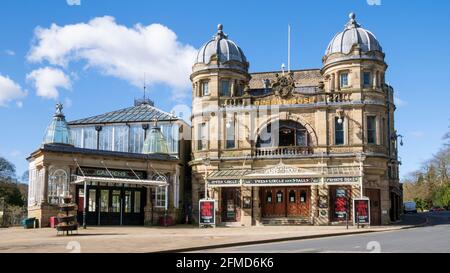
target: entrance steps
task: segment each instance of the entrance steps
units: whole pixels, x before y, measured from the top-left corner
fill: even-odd
[[[262,218],[260,222],[264,225],[271,226],[290,225],[311,225],[311,223],[310,219],[305,217],[303,218],[294,218],[286,217],[283,217],[279,218]]]

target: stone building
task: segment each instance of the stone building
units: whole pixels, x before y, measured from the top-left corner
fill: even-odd
[[[163,216],[166,224],[184,221],[185,208],[191,197],[183,192],[190,192],[190,177],[186,178],[187,158],[190,148],[189,138],[190,126],[179,118],[156,108],[152,101],[143,99],[135,102],[135,106],[66,123],[61,104],[57,104],[57,110],[46,132],[42,145],[28,157],[30,178],[28,205],[28,216],[37,218],[43,228],[50,225],[50,217],[57,216],[63,197],[70,195],[78,206],[78,223],[89,225],[131,225],[160,224]]]
[[[225,225],[294,224],[330,225],[344,223],[347,209],[352,214],[352,199],[364,196],[370,198],[370,218],[373,225],[387,224],[398,220],[401,212],[402,191],[398,176],[397,136],[394,124],[394,113],[393,88],[384,82],[387,66],[383,49],[373,34],[358,24],[353,13],[343,31],[335,35],[329,44],[322,59],[323,66],[319,69],[249,73],[249,64],[242,49],[225,34],[220,24],[214,37],[200,49],[192,69],[191,80],[193,85],[192,142],[192,194],[193,216],[198,217],[198,200],[205,197],[205,180],[208,196],[218,201],[217,218],[219,223]]]

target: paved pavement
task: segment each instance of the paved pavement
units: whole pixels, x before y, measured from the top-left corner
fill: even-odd
[[[346,233],[394,230],[406,227],[415,221],[405,223],[395,226],[374,227],[362,229],[352,227],[348,230],[343,226],[326,226],[322,227],[312,226],[275,226],[253,227],[234,227],[230,228],[222,227],[203,229],[191,226],[161,227],[90,227],[86,230],[80,230],[78,235],[70,236],[56,236],[56,231],[50,228],[25,230],[21,228],[0,229],[0,252],[109,252],[137,252],[184,251],[188,249],[209,247],[213,245],[248,244],[258,241],[264,241],[283,240],[303,237],[320,236],[328,236]],[[415,220],[423,223],[423,218]]]
[[[254,252],[259,253],[322,253],[331,252],[335,253],[368,252],[393,252],[426,253],[450,253],[450,211],[442,212],[428,213],[405,216],[411,221],[419,221],[420,218],[426,217],[428,221],[427,225],[411,229],[406,229],[381,232],[315,239],[299,240],[274,243],[251,245],[228,248],[212,249],[204,251],[221,253],[225,252],[238,253]]]

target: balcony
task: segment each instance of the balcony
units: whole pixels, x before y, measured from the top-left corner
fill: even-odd
[[[267,147],[255,148],[253,156],[255,158],[285,158],[303,156],[313,154],[313,149],[312,147],[304,146],[281,146],[279,147]]]

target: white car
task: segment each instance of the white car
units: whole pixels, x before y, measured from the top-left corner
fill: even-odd
[[[408,202],[404,202],[404,211],[405,215],[407,213],[417,213],[416,203],[413,201],[406,201]]]

